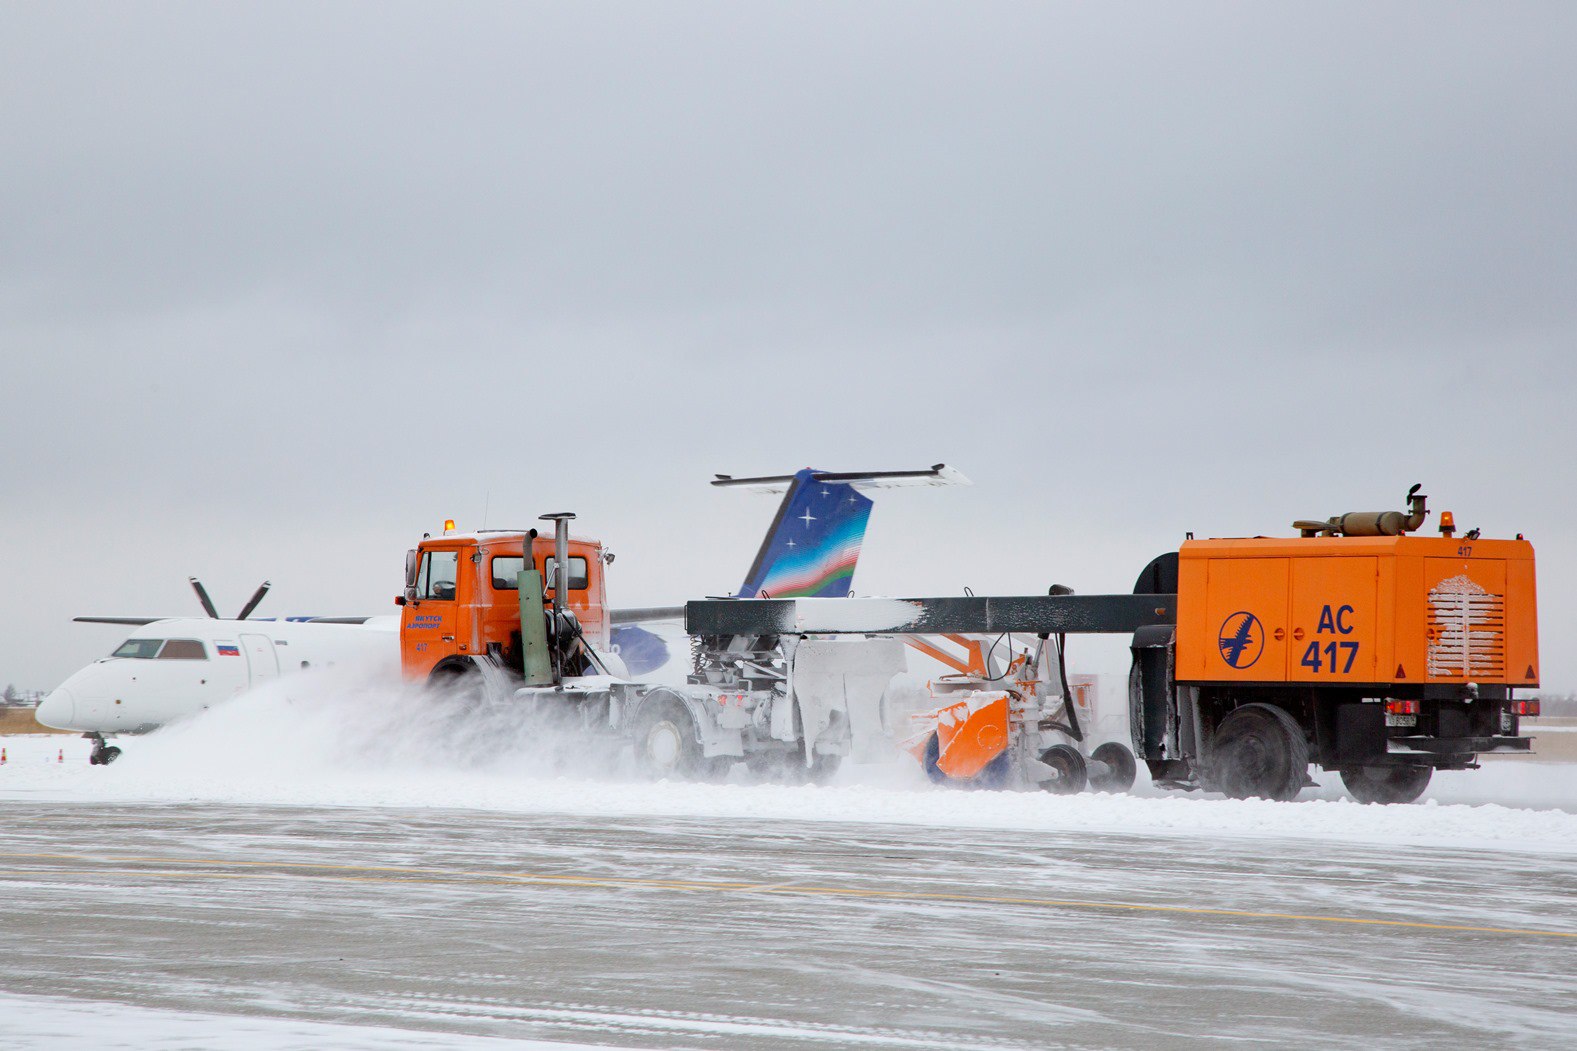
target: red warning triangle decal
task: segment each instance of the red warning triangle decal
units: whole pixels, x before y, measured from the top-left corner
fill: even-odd
[[[1525,675],[1525,678],[1529,680],[1534,680],[1537,678],[1534,667],[1530,664],[1527,668]]]
[[[1406,678],[1405,670],[1402,665],[1399,664],[1396,673],[1395,678],[1399,680]]]

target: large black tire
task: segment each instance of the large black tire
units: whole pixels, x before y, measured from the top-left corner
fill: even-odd
[[[427,680],[428,689],[434,692],[441,700],[453,702],[459,707],[469,710],[480,706],[487,697],[486,681],[480,669],[470,663],[453,663],[441,665],[434,669]]]
[[[1309,762],[1307,741],[1302,730],[1285,710],[1269,704],[1253,703],[1239,707],[1227,715],[1216,728],[1213,741],[1209,785],[1232,798],[1243,799],[1254,797],[1283,801],[1294,800],[1306,783]]]
[[[111,745],[105,747],[102,753],[101,764],[106,765],[114,762],[122,753],[121,747]]]
[[[704,757],[694,718],[682,702],[671,698],[657,698],[647,702],[637,717],[633,739],[636,764],[644,776],[654,779],[704,780],[714,773],[715,764]]]
[[[1088,778],[1088,786],[1092,791],[1117,793],[1126,792],[1132,787],[1136,776],[1136,762],[1133,753],[1121,743],[1113,741],[1099,745],[1089,757],[1100,766],[1094,767]]]
[[[1433,770],[1426,766],[1393,765],[1377,766],[1343,767],[1340,772],[1342,781],[1354,799],[1361,803],[1394,804],[1412,803],[1420,797],[1429,784]]]
[[[841,765],[843,756],[836,754],[816,753],[812,758],[810,765],[806,769],[806,778],[811,784],[820,785],[828,784],[836,774]]]
[[[1087,767],[1083,756],[1072,746],[1065,744],[1056,744],[1045,750],[1040,757],[1040,761],[1054,770],[1057,776],[1039,783],[1042,789],[1053,794],[1070,795],[1083,791],[1087,785]]]

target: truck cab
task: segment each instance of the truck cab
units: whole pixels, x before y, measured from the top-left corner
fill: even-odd
[[[418,681],[471,670],[480,658],[517,672],[522,669],[522,653],[518,574],[526,565],[527,551],[544,584],[544,609],[550,608],[556,587],[553,538],[528,531],[453,532],[425,538],[407,555],[405,590],[395,601],[401,606],[401,661],[405,678]],[[562,604],[577,617],[583,636],[596,649],[606,652],[610,627],[606,604],[604,567],[611,559],[599,541],[571,537],[568,544],[569,568]]]

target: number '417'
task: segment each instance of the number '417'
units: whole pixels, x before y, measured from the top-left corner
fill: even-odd
[[[1349,635],[1355,630],[1347,618],[1355,612],[1351,605],[1343,605],[1336,607],[1328,604],[1323,607],[1316,633],[1316,639],[1309,644],[1299,664],[1309,668],[1315,673],[1342,674],[1350,673],[1358,653],[1359,645],[1357,641],[1341,639],[1321,640],[1318,635]]]

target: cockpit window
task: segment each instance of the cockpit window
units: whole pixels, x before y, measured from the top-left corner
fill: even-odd
[[[160,639],[130,638],[113,652],[112,656],[147,659],[151,659],[155,657],[165,640]]]
[[[158,659],[165,660],[204,660],[208,658],[202,642],[198,640],[186,639],[173,639],[168,641],[158,655]]]
[[[206,649],[200,640],[190,639],[175,639],[169,640],[141,638],[130,638],[113,652],[114,657],[145,659],[202,660],[207,659]]]

